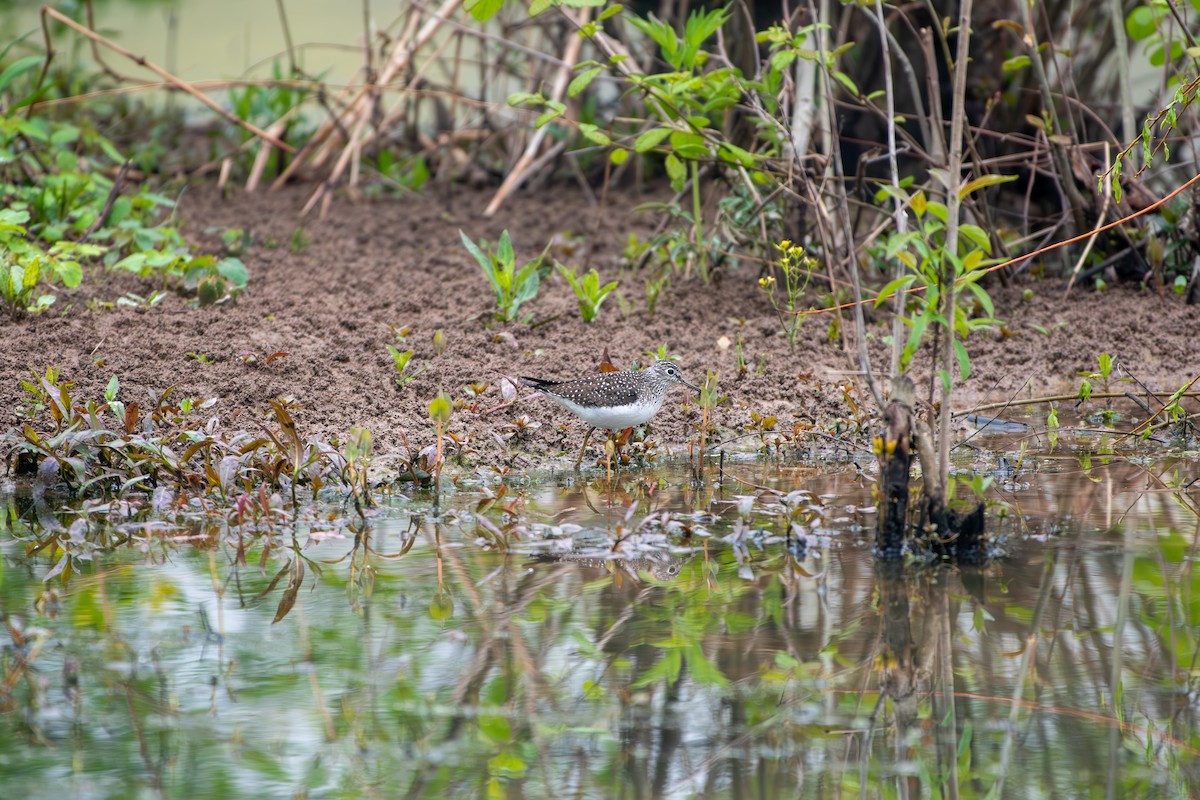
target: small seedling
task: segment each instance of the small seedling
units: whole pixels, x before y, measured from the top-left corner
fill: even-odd
[[[647,316],[652,319],[656,311],[657,304],[662,296],[662,293],[669,284],[670,276],[670,271],[663,270],[655,277],[645,279],[645,287],[647,303]]]
[[[216,362],[214,357],[206,353],[192,352],[187,352],[185,355],[204,365],[210,365]]]
[[[440,474],[443,461],[442,452],[442,445],[446,427],[452,415],[452,407],[450,397],[442,391],[429,404],[428,414],[435,427],[436,439],[436,455],[433,467],[433,481],[435,496],[435,506],[438,501],[440,486]]]
[[[670,360],[677,361],[681,360],[679,355],[671,353],[669,349],[669,344],[664,342],[658,346],[656,350],[652,351],[647,351],[643,354],[652,361],[659,360]]]
[[[424,371],[424,367],[414,372],[407,371],[414,353],[413,350],[401,351],[393,345],[389,344],[386,346],[393,359],[397,374],[394,379],[398,386],[402,388],[406,386],[414,380]]]
[[[951,483],[951,490],[957,484],[962,486],[969,490],[976,499],[981,501],[986,499],[986,493],[993,482],[993,477],[976,473],[969,476],[957,476],[957,480]]]
[[[535,297],[542,279],[549,273],[549,267],[543,265],[546,249],[535,259],[526,263],[518,269],[515,264],[515,255],[507,229],[503,232],[494,251],[485,252],[460,230],[460,236],[464,245],[474,258],[494,290],[496,303],[499,310],[496,317],[507,322],[516,320],[520,306]]]
[[[232,256],[240,256],[251,243],[251,235],[243,229],[239,228],[231,228],[223,231],[222,236],[222,240],[227,255]]]
[[[5,254],[0,266],[0,298],[11,314],[42,311],[55,302],[55,295],[48,292],[34,296],[39,286],[49,286],[58,281],[68,288],[74,288],[82,282],[83,273],[79,259],[98,256],[105,251],[101,247],[67,241],[59,241],[46,250],[27,238],[26,224],[31,219],[28,210],[0,209],[0,251]]]
[[[305,231],[302,226],[298,226],[293,231],[290,238],[290,248],[293,253],[298,253],[308,248],[312,243],[312,239]]]
[[[583,320],[589,323],[594,320],[604,299],[618,287],[618,281],[612,281],[601,286],[599,273],[594,267],[586,274],[581,277],[577,275],[576,270],[557,262],[556,267],[560,273],[567,281],[576,295]]]
[[[1112,382],[1130,382],[1129,377],[1122,377],[1112,381],[1112,370],[1115,362],[1109,353],[1102,353],[1097,356],[1098,370],[1089,372],[1080,372],[1081,381],[1078,393],[1078,402],[1082,403],[1090,399],[1093,391],[1093,382],[1099,381],[1102,391],[1107,392]]]

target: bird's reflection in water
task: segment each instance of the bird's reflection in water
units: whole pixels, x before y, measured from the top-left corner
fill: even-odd
[[[625,556],[618,552],[591,550],[560,553],[543,553],[532,556],[527,564],[571,563],[584,570],[608,574],[641,584],[644,574],[656,581],[665,582],[672,581],[680,575],[683,568],[693,558],[693,554],[680,555],[666,552],[639,553],[634,556]]]

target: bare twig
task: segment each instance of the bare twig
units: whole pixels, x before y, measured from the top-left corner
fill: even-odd
[[[548,124],[537,129],[520,157],[508,174],[483,212],[488,217],[493,216],[507,197],[523,181],[541,146],[549,130]],[[561,102],[570,80],[572,71],[580,56],[583,40],[582,36],[574,35],[570,37],[557,75],[549,99],[555,102]],[[588,6],[579,10],[579,19],[573,19],[569,10],[562,11],[571,21],[575,27],[585,25],[590,19],[592,9]]]
[[[136,55],[107,38],[80,24],[69,17],[48,6],[42,6],[41,13],[44,22],[46,17],[52,18],[90,39],[133,61],[140,66],[156,74],[174,88],[188,94],[217,113],[228,121],[248,131],[257,137],[289,153],[293,152],[294,148],[247,121],[239,118],[187,83],[141,56]]]

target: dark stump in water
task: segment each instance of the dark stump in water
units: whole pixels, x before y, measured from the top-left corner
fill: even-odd
[[[961,563],[978,564],[986,559],[985,515],[983,502],[964,514],[945,505],[945,489],[936,483],[937,469],[932,456],[934,450],[927,430],[913,413],[912,404],[914,393],[911,381],[903,377],[895,382],[892,401],[884,411],[884,428],[875,446],[879,464],[879,512],[875,552],[877,558],[884,561],[902,559],[906,550],[918,555],[924,554]],[[924,496],[917,523],[909,522],[909,484],[914,448],[922,462],[925,476]]]

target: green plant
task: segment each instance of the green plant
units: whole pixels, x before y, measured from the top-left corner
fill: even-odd
[[[230,256],[240,256],[244,251],[252,242],[252,237],[250,233],[241,228],[230,228],[222,231],[221,236],[226,254]]]
[[[306,232],[302,226],[297,226],[290,236],[290,241],[289,245],[290,249],[293,253],[298,253],[308,248],[312,243],[312,239]]]
[[[679,361],[680,357],[670,351],[668,343],[664,342],[658,346],[655,350],[642,353],[653,362],[657,360],[668,360]]]
[[[26,397],[21,412],[27,422],[0,435],[0,452],[15,455],[18,471],[55,474],[77,496],[127,497],[147,493],[156,487],[173,486],[180,494],[180,507],[190,505],[183,499],[187,494],[223,499],[221,512],[239,525],[261,497],[261,513],[270,520],[270,494],[287,490],[295,503],[297,485],[307,484],[316,492],[327,482],[343,484],[345,462],[332,445],[302,439],[284,402],[271,400],[273,425],[260,425],[260,432],[229,431],[214,421],[193,417],[193,412],[210,407],[216,400],[198,403],[188,399],[173,401],[173,387],[140,402],[118,400],[122,388],[116,375],[109,379],[100,402],[75,397],[73,381],[61,379],[57,369],[50,368],[20,383]],[[361,478],[363,451],[360,445],[357,461]]]
[[[428,409],[428,416],[435,426],[436,450],[433,473],[433,481],[435,496],[435,504],[440,493],[440,477],[443,461],[443,438],[445,434],[447,425],[452,415],[453,411],[451,398],[444,392],[440,392],[431,402]]]
[[[78,259],[99,256],[104,248],[92,245],[61,240],[45,250],[36,242],[26,238],[27,229],[23,226],[29,219],[28,210],[0,209],[0,299],[10,314],[41,311],[53,304],[57,298],[49,291],[56,281],[68,288],[74,288],[82,282],[83,272]],[[43,293],[37,294],[38,286],[44,286]]]
[[[229,94],[232,113],[241,120],[253,123],[263,128],[274,127],[278,139],[298,147],[310,138],[314,129],[312,116],[298,112],[312,93],[308,83],[288,80],[282,65],[278,59],[272,63],[271,81],[231,88]],[[278,149],[270,148],[263,170],[268,174],[278,174],[284,163]],[[258,150],[242,148],[242,168],[249,170]],[[238,129],[243,142],[249,140],[251,133]]]
[[[1078,399],[1077,406],[1086,402],[1092,398],[1094,382],[1099,382],[1101,392],[1108,393],[1112,383],[1128,383],[1133,381],[1129,376],[1123,376],[1113,380],[1112,373],[1114,362],[1112,356],[1107,353],[1102,353],[1097,356],[1098,370],[1089,372],[1080,372],[1081,380],[1077,395]],[[1111,425],[1115,423],[1118,416],[1117,412],[1109,408],[1103,408],[1098,411],[1098,415],[1103,424]]]
[[[54,300],[51,293],[32,296],[40,281],[79,286],[83,265],[102,261],[104,265],[175,283],[187,291],[195,291],[201,305],[232,298],[247,285],[247,271],[240,261],[196,254],[172,222],[175,202],[141,185],[131,192],[123,191],[130,162],[85,116],[74,122],[28,115],[24,112],[0,111],[0,208],[5,209],[0,255],[7,275],[1,292],[9,308],[43,308]],[[11,108],[6,99],[17,77],[29,77],[35,72],[25,58],[0,71],[0,109]],[[48,88],[30,84],[28,98]]]
[[[246,288],[248,281],[248,272],[244,264],[239,259],[231,257],[220,259],[210,255],[192,255],[188,250],[170,246],[159,249],[150,249],[136,252],[117,262],[113,266],[144,277],[157,277],[166,285],[169,279],[179,279],[186,290],[195,291],[198,305],[204,306],[232,300]]]
[[[369,508],[376,505],[370,490],[369,471],[373,450],[372,436],[368,428],[355,426],[350,429],[349,436],[343,448],[342,455],[343,460],[342,479],[351,492],[360,515],[364,507]]]
[[[415,351],[411,350],[401,351],[396,347],[388,343],[386,346],[393,359],[393,361],[397,374],[394,379],[398,386],[402,388],[411,383],[424,369],[424,367],[414,372],[407,371]]]
[[[556,266],[559,272],[567,281],[576,295],[583,320],[590,323],[594,320],[602,303],[606,297],[618,287],[619,281],[612,281],[602,286],[600,280],[600,276],[595,268],[590,269],[588,273],[581,277],[576,274],[576,270],[557,262]]]
[[[381,189],[389,188],[395,192],[420,192],[427,183],[431,175],[425,156],[419,153],[408,156],[398,156],[389,149],[383,149],[377,155],[374,166],[382,180],[380,184],[375,184],[368,187],[368,196],[378,194]]]
[[[485,253],[460,229],[460,237],[465,247],[475,259],[494,291],[496,304],[500,311],[495,315],[504,321],[514,321],[521,306],[536,296],[541,280],[549,273],[549,266],[543,266],[547,249],[535,259],[527,262],[518,269],[515,263],[515,255],[507,229],[503,231],[494,251],[489,250]]]
[[[662,295],[662,293],[669,283],[670,273],[668,270],[662,269],[655,275],[644,279],[647,303],[647,318],[652,319],[656,311],[657,304]]]
[[[905,306],[913,309],[911,316],[902,316],[902,320],[909,328],[909,336],[899,358],[900,370],[905,370],[928,334],[942,326],[949,326],[954,358],[963,380],[969,375],[970,362],[964,339],[973,331],[998,325],[990,295],[979,283],[989,265],[996,262],[987,258],[991,252],[991,242],[987,233],[977,225],[963,223],[958,226],[959,253],[950,253],[945,240],[949,210],[945,203],[928,199],[920,189],[910,197],[904,191],[885,186],[877,196],[877,201],[886,196],[897,197],[910,206],[915,216],[916,229],[905,233],[893,233],[884,240],[884,249],[889,259],[899,259],[906,268],[905,274],[888,283],[880,292],[876,302],[877,308],[896,294],[904,294]],[[968,303],[955,303],[952,320],[944,309],[944,300],[958,285],[972,292],[982,316],[971,316]],[[978,189],[1012,179],[1005,176],[985,176],[971,181],[960,192],[960,197],[965,198]],[[939,374],[944,384],[949,385],[950,377],[943,369]],[[955,288],[947,285],[947,275],[956,283]]]
[[[760,278],[759,285],[766,293],[770,302],[776,313],[782,328],[789,341],[789,348],[794,350],[797,333],[803,318],[799,312],[799,299],[807,287],[813,271],[819,262],[806,254],[804,248],[786,239],[774,245],[780,254],[777,264],[783,279],[783,300],[777,299],[777,280],[773,275]]]
[[[710,369],[706,374],[697,403],[701,410],[701,419],[695,426],[698,433],[697,458],[697,466],[694,475],[696,479],[702,479],[703,475],[704,456],[708,437],[715,431],[712,421],[712,413],[718,405],[728,401],[728,397],[718,394],[718,374]]]

